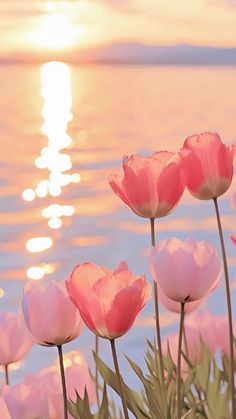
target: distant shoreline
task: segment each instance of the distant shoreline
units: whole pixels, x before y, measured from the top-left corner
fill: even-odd
[[[144,66],[236,66],[236,48],[226,48],[206,46],[197,46],[185,44],[181,45],[166,46],[150,45],[137,43],[115,43],[103,46],[73,51],[57,52],[59,51],[43,52],[37,52],[13,53],[0,57],[0,64],[41,64],[50,61],[61,61],[73,65],[87,65]]]
[[[119,62],[76,62],[59,59],[44,59],[46,60],[35,61],[29,62],[31,61],[10,61],[0,60],[0,66],[16,65],[17,66],[35,66],[42,65],[46,63],[54,61],[64,63],[76,67],[96,66],[100,67],[104,66],[111,67],[199,67],[197,68],[203,67],[207,68],[208,67],[215,68],[225,67],[232,68],[236,67],[236,63],[231,64],[223,63],[170,63],[166,62],[154,63],[130,62],[123,62],[125,63]]]

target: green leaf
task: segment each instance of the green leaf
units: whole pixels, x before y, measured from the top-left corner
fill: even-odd
[[[146,418],[150,419],[150,416],[147,411],[144,404],[142,399],[138,393],[131,389],[125,384],[123,380],[123,382],[126,401],[129,410],[138,418],[142,419]],[[94,353],[94,358],[98,369],[106,384],[108,385],[116,391],[116,393],[120,395],[119,385],[116,374]]]
[[[150,378],[145,377],[142,371],[135,362],[130,359],[126,357],[130,364],[133,369],[141,381],[145,389],[146,396],[150,406],[151,417],[153,417],[153,413],[158,414],[159,419],[166,419],[167,415],[167,411],[165,403],[162,389],[161,385],[160,378],[150,375]]]
[[[76,419],[80,419],[79,412],[78,412],[76,404],[73,401],[69,400],[67,402],[68,410],[72,417]]]
[[[94,415],[94,419],[108,419],[110,416],[108,402],[108,400],[106,388],[106,384],[104,382],[104,385],[102,401],[99,411]]]
[[[210,374],[211,364],[212,357],[208,349],[202,340],[202,358],[201,363],[196,365],[196,380],[198,383],[202,391],[206,392],[208,387]]]

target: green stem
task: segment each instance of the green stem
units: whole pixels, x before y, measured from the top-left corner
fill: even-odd
[[[96,392],[97,402],[99,408],[99,384],[98,369],[96,365],[95,370],[95,378]],[[95,352],[98,357],[99,349],[99,338],[96,334],[95,337]]]
[[[5,381],[6,385],[9,385],[9,374],[8,365],[5,365],[4,369],[5,367]]]
[[[60,346],[57,346],[58,350],[59,361],[60,367],[61,381],[63,394],[64,410],[64,419],[68,419],[67,400],[67,395],[66,386],[65,375],[63,359],[62,345],[58,345]]]
[[[184,311],[185,303],[181,303],[180,322],[179,331],[178,350],[177,370],[177,406],[178,416],[177,414],[178,419],[181,419],[182,411],[182,406],[181,377],[181,356],[182,338],[183,334],[184,318]]]
[[[231,304],[230,285],[228,269],[226,253],[223,234],[217,198],[213,198],[215,209],[217,221],[222,254],[224,270],[225,281],[226,295],[228,315],[229,336],[230,356],[230,383],[229,381],[230,388],[232,407],[232,419],[236,419],[236,405],[235,396],[234,373],[234,343],[233,330],[232,309]]]
[[[160,322],[159,314],[158,293],[158,289],[157,285],[155,281],[153,281],[154,295],[155,315],[156,330],[157,344],[159,355],[160,370],[162,387],[164,391],[165,390],[165,386],[164,369],[163,362],[162,347],[161,343]],[[155,246],[155,219],[150,219],[151,227],[151,244],[154,248]]]
[[[121,400],[123,408],[124,414],[125,419],[129,419],[128,411],[125,396],[124,389],[120,372],[118,362],[116,351],[115,342],[114,338],[110,340],[113,359],[114,364],[119,386]]]

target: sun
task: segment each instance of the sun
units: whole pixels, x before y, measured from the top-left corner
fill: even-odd
[[[38,30],[30,34],[30,43],[37,47],[42,47],[46,49],[55,49],[59,50],[69,48],[75,46],[80,40],[83,33],[83,27],[72,22],[71,16],[64,13],[59,12],[55,12],[43,18],[40,25]]]

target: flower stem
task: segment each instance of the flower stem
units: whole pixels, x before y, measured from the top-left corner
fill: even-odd
[[[156,330],[157,344],[159,355],[160,371],[161,375],[161,379],[163,390],[165,389],[164,369],[163,362],[162,347],[161,342],[160,323],[159,314],[158,293],[158,289],[157,285],[155,281],[153,281],[154,295],[155,314]],[[155,246],[155,219],[150,219],[151,227],[151,244],[154,248]]]
[[[178,350],[177,370],[177,408],[178,414],[176,418],[181,419],[182,410],[182,406],[181,377],[181,353],[182,341],[184,322],[184,311],[185,303],[181,303],[180,322],[179,331]]]
[[[99,408],[99,384],[98,369],[96,365],[95,370],[95,378],[96,392],[97,402]],[[99,338],[96,334],[95,337],[95,352],[97,356],[99,352]]]
[[[61,380],[63,394],[64,410],[64,419],[68,419],[67,400],[66,384],[65,377],[64,365],[63,360],[62,345],[58,345],[60,346],[57,346],[58,350],[59,362],[60,366]]]
[[[183,326],[183,337],[184,341],[185,353],[187,357],[188,358],[189,358],[189,354],[187,342],[186,330],[185,323]]]
[[[234,353],[233,328],[232,311],[231,302],[230,287],[227,260],[225,247],[223,234],[220,216],[217,198],[213,198],[215,209],[218,227],[219,236],[221,245],[222,254],[224,270],[225,281],[226,295],[227,303],[228,317],[229,335],[230,357],[230,387],[232,407],[232,419],[236,419],[236,405],[235,396],[234,373]]]
[[[119,386],[120,394],[121,399],[123,408],[124,414],[125,419],[129,419],[128,411],[125,396],[124,389],[120,372],[118,362],[116,351],[115,342],[114,338],[110,340],[113,359],[114,364]]]
[[[9,385],[9,374],[8,365],[5,365],[4,369],[5,367],[5,381],[6,385]]]

